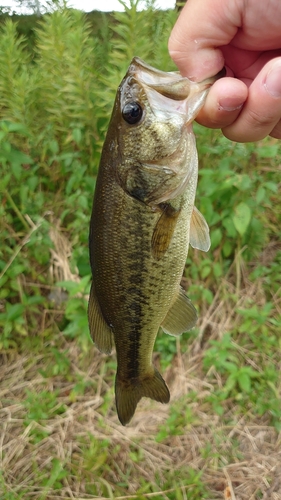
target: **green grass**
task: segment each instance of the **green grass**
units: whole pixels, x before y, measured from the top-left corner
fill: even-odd
[[[114,498],[190,500],[225,498],[231,488],[239,499],[262,498],[266,494],[278,494],[278,478],[280,474],[281,386],[281,325],[280,306],[281,260],[280,143],[272,138],[255,144],[234,144],[219,133],[195,125],[200,164],[197,206],[209,223],[212,245],[208,255],[190,249],[182,282],[199,312],[198,326],[177,340],[160,332],[155,347],[155,365],[159,365],[171,390],[171,405],[161,405],[142,399],[131,425],[123,429],[118,422],[114,402],[115,356],[100,355],[89,339],[86,311],[91,276],[88,257],[88,227],[100,153],[117,87],[133,54],[164,70],[174,69],[167,52],[167,40],[176,15],[173,11],[158,12],[151,8],[141,13],[132,1],[126,12],[99,21],[99,30],[94,30],[81,13],[71,10],[60,10],[40,20],[32,31],[32,43],[19,36],[15,24],[9,21],[0,28],[0,238],[0,496],[3,500]]]

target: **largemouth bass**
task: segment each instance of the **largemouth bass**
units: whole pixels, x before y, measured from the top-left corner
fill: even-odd
[[[117,370],[115,386],[116,406],[120,422],[124,425],[130,421],[141,398],[145,396],[162,403],[169,403],[170,394],[164,380],[152,363],[153,348],[159,327],[171,335],[179,335],[193,327],[197,319],[196,310],[180,286],[189,246],[206,251],[211,247],[207,222],[194,206],[198,171],[197,151],[191,124],[203,104],[209,88],[216,78],[199,83],[192,82],[175,72],[166,73],[153,68],[138,58],[134,58],[118,89],[112,115],[102,153],[95,191],[90,229],[90,257],[93,279],[90,295],[88,312],[90,333],[98,349],[108,355],[115,344],[117,356]]]

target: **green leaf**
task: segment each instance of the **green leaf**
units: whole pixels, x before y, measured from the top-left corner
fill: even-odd
[[[82,133],[80,129],[78,128],[74,128],[72,131],[72,136],[74,141],[78,144],[80,144],[82,139]]]
[[[223,226],[226,230],[227,236],[231,238],[237,238],[237,231],[234,224],[233,219],[230,217],[225,217],[225,218],[222,223]]]
[[[217,228],[218,229],[212,230],[210,236],[211,236],[211,240],[212,248],[213,249],[217,248],[220,244],[222,240],[222,233],[221,229]]]
[[[18,303],[16,304],[12,304],[14,305],[7,304],[7,320],[9,321],[13,321],[21,317],[24,312],[24,307],[22,304]]]
[[[269,145],[264,145],[258,148],[257,149],[257,153],[260,158],[274,158],[278,153],[279,144],[271,144]]]
[[[30,135],[28,130],[27,130],[26,126],[20,123],[5,122],[6,128],[6,130],[9,132],[16,132],[22,134],[20,135],[24,135],[29,136]]]
[[[274,182],[270,181],[268,181],[264,183],[264,186],[273,192],[276,193],[278,192],[278,184]]]
[[[227,394],[235,387],[236,383],[236,378],[235,374],[231,374],[228,378],[225,384],[224,389]]]
[[[241,202],[235,207],[234,212],[235,212],[232,218],[234,225],[239,234],[242,236],[244,235],[248,227],[251,220],[251,216],[252,216],[251,210],[247,204],[243,202]]]
[[[257,191],[256,196],[256,202],[259,204],[263,201],[265,197],[266,191],[263,186],[260,186]]]
[[[204,266],[201,272],[201,276],[203,280],[204,279],[208,276],[209,276],[209,275],[211,271],[211,267],[209,265],[205,265],[207,266]]]
[[[223,254],[225,257],[229,257],[233,249],[233,246],[229,240],[226,240],[224,244],[222,249],[223,253]]]
[[[70,296],[73,297],[77,294],[80,293],[85,293],[85,289],[88,288],[89,283],[91,279],[91,275],[87,275],[82,278],[78,283],[70,280],[66,281],[57,282],[55,286],[61,287],[67,290],[68,291]]]
[[[249,375],[241,370],[238,377],[238,383],[241,390],[248,393],[251,389],[251,379]]]
[[[54,154],[57,154],[59,151],[59,145],[57,141],[55,140],[53,140],[49,142],[49,147],[50,151]]]

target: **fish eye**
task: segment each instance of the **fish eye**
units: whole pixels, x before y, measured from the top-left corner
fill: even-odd
[[[122,115],[125,121],[130,124],[134,124],[138,123],[141,119],[143,114],[143,111],[141,105],[137,102],[133,101],[125,104],[122,111]]]

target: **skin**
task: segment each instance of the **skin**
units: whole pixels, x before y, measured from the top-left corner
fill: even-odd
[[[215,74],[225,65],[228,77],[215,82],[208,95],[206,102],[196,120],[204,126],[212,128],[221,128],[224,135],[231,140],[240,142],[257,141],[269,136],[281,139],[281,0],[188,0],[179,17],[172,31],[169,42],[170,55],[183,75],[195,81],[200,81]]]

